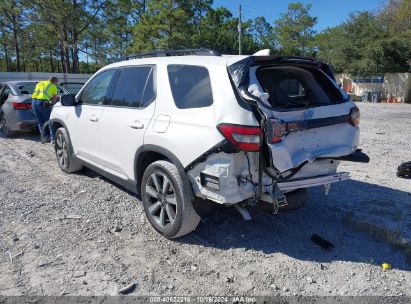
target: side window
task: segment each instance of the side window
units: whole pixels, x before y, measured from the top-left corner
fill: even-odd
[[[115,70],[109,70],[103,72],[99,74],[90,81],[84,89],[81,94],[81,100],[83,104],[98,105],[102,105],[106,104],[109,91],[110,84],[113,77],[116,72]]]
[[[168,75],[174,101],[177,107],[181,109],[197,108],[207,107],[213,104],[213,99],[209,73],[207,69],[199,66],[181,65],[168,65]]]
[[[130,67],[122,69],[121,73],[117,80],[112,99],[111,105],[117,106],[139,108],[146,105],[154,99],[154,93],[152,72],[153,68],[150,66],[142,66],[140,67]]]

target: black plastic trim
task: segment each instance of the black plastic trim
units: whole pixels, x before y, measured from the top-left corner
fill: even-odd
[[[323,127],[328,126],[345,123],[350,123],[351,121],[351,117],[348,113],[348,115],[344,115],[331,117],[322,118],[307,120],[293,121],[287,122],[287,129],[289,125],[295,124],[298,126],[297,129],[291,131],[297,131],[306,130],[310,129]]]
[[[363,153],[361,149],[359,149],[357,150],[351,154],[345,156],[337,157],[322,157],[317,159],[323,159],[338,160],[354,162],[365,163],[369,163],[370,159],[368,155],[364,153]]]
[[[92,164],[83,161],[83,165],[86,167],[108,179],[118,185],[133,193],[137,195],[139,194],[137,190],[137,183],[134,181],[128,179],[126,180],[112,174]]]
[[[141,167],[142,155],[148,152],[154,152],[162,155],[173,163],[177,168],[180,175],[184,181],[190,185],[186,176],[186,172],[183,166],[177,157],[173,153],[166,149],[160,146],[148,144],[145,144],[138,149],[135,154],[134,162],[135,174],[136,188],[138,193],[140,192],[142,175],[145,173],[143,171],[141,174],[139,168]],[[194,197],[191,191],[190,196]],[[187,189],[191,189],[191,185],[190,187]]]
[[[215,50],[203,48],[198,48],[200,49],[187,49],[165,50],[161,50],[157,51],[138,54],[133,55],[129,55],[121,59],[120,61],[135,59],[138,59],[150,57],[157,57],[180,56],[194,55],[199,56],[221,56],[221,53]]]
[[[228,153],[235,153],[239,151],[240,150],[235,150],[235,149],[227,140],[223,140],[216,145],[211,148],[197,158],[184,168],[186,172],[192,169],[199,163],[205,160],[209,155],[213,153],[217,153],[222,151]]]

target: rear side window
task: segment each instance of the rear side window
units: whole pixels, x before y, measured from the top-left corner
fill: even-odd
[[[111,105],[125,107],[139,108],[148,105],[154,98],[154,87],[152,73],[153,75],[153,67],[149,66],[143,66],[139,67],[131,67],[122,69],[114,90]]]
[[[174,102],[179,109],[200,108],[212,105],[213,99],[209,73],[206,68],[198,66],[182,65],[168,65],[168,73],[170,85],[172,91]]]
[[[101,73],[94,77],[86,86],[83,90],[81,96],[81,100],[83,104],[98,105],[102,105],[106,104],[109,92],[110,83],[113,77],[116,72],[115,70],[109,70]]]

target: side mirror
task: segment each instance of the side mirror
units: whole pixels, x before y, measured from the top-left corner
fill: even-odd
[[[74,94],[68,94],[66,95],[62,95],[60,98],[61,104],[64,106],[74,106],[76,105],[75,96]]]

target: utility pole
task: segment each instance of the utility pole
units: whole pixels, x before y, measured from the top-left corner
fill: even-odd
[[[238,26],[239,42],[239,55],[243,54],[242,53],[242,30],[241,13],[241,5],[239,5],[239,21]]]

